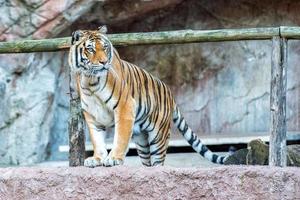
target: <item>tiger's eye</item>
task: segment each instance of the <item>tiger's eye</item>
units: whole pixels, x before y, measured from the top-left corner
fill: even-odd
[[[104,44],[103,46],[104,50],[107,50],[108,46],[108,44]]]
[[[88,52],[93,53],[94,51],[95,50],[91,47],[88,47],[86,48]]]

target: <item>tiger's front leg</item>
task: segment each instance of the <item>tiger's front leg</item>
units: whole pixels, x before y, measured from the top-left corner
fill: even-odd
[[[107,156],[108,153],[107,152],[105,145],[105,140],[106,132],[105,127],[101,126],[97,126],[95,121],[91,115],[84,111],[84,115],[86,122],[88,126],[90,137],[91,141],[93,145],[94,155],[85,159],[84,164],[84,166],[89,167],[94,167],[101,166],[103,165],[103,161]]]
[[[115,126],[115,132],[112,150],[103,162],[104,166],[111,166],[120,165],[124,163],[124,161],[132,134],[135,118],[135,103],[133,99],[129,98],[126,101],[117,107],[114,112]]]

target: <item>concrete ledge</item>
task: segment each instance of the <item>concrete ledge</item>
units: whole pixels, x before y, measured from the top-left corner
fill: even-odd
[[[215,167],[210,169],[206,168],[188,168],[182,169],[178,168],[162,167],[147,168],[143,167],[132,167],[120,166],[122,167],[104,168],[101,167],[92,169],[82,167],[72,168],[65,167],[55,168],[39,168],[35,167],[5,168],[0,169],[0,199],[105,199],[208,199],[276,199],[300,199],[300,168],[294,168],[290,167],[286,168],[245,166],[229,166]]]

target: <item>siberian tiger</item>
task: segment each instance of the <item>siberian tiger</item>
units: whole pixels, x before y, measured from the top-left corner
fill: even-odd
[[[143,165],[148,166],[163,165],[165,159],[170,133],[171,120],[173,121],[183,136],[193,148],[197,152],[214,163],[223,163],[226,158],[212,153],[200,140],[193,132],[186,122],[179,110],[176,104],[169,88],[164,83],[141,68],[135,65],[121,59],[118,53],[106,35],[107,29],[105,25],[95,31],[87,30],[81,30],[75,31],[72,35],[72,43],[69,55],[69,63],[72,71],[77,74],[77,88],[79,92],[84,116],[89,129],[90,137],[93,145],[94,155],[84,160],[84,165],[88,167],[105,166],[111,166],[123,164],[131,138],[135,141],[138,154],[141,159]],[[105,145],[105,135],[107,127],[115,127],[115,132],[112,151],[108,155]]]

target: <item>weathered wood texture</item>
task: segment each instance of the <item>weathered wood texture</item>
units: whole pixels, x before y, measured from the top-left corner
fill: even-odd
[[[288,39],[300,39],[300,27],[295,27],[281,26],[280,29],[280,36]]]
[[[270,141],[269,164],[271,166],[286,166],[287,162],[286,136],[286,87],[287,79],[286,75],[287,67],[287,39],[276,36],[272,40],[271,80],[270,107],[271,114],[270,135]]]
[[[108,34],[109,38],[115,46],[141,45],[154,44],[177,44],[184,43],[207,42],[233,41],[244,40],[261,40],[270,39],[274,36],[279,35],[279,28],[252,28],[248,29],[233,29],[211,30],[184,30],[172,31],[158,32],[136,33]],[[70,47],[71,39],[69,36],[64,38],[59,38],[39,40],[23,40],[8,42],[0,42],[0,53],[17,53],[40,52],[55,51],[66,50]]]
[[[84,126],[85,124],[83,118],[81,107],[80,98],[77,91],[76,84],[75,73],[74,75],[71,71],[70,76],[70,107],[69,128],[69,166],[82,166],[84,162],[85,154],[85,141]]]

